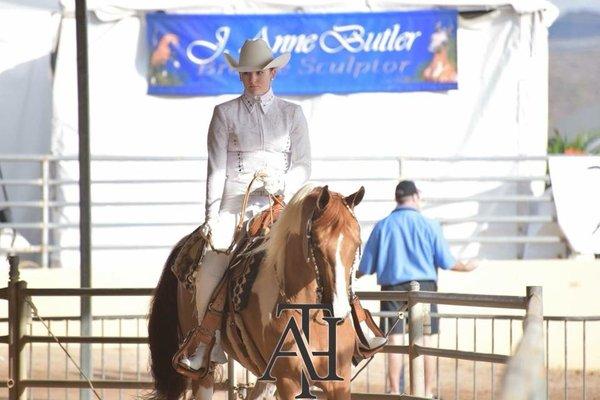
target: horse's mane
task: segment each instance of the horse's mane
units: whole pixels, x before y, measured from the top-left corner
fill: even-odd
[[[317,186],[310,184],[306,184],[293,196],[282,212],[280,216],[271,229],[269,236],[269,240],[256,251],[266,250],[264,266],[274,271],[281,286],[284,286],[284,276],[283,267],[285,263],[286,251],[288,239],[290,235],[299,235],[301,238],[305,233],[302,218],[303,207],[305,201],[314,191]],[[332,193],[332,198],[339,197],[341,201],[331,201],[323,214],[319,218],[318,224],[322,226],[330,226],[330,230],[331,236],[337,238],[342,232],[345,236],[349,236],[357,241],[361,241],[358,232],[350,228],[349,222],[356,221],[345,205],[342,196],[336,193]],[[325,278],[333,283],[333,276]]]
[[[267,268],[273,268],[276,272],[278,281],[283,284],[283,271],[276,267],[282,265],[285,260],[286,243],[290,234],[299,234],[301,229],[303,204],[305,199],[312,193],[316,186],[314,184],[308,183],[301,188],[291,199],[286,205],[278,219],[272,227],[269,236],[269,240],[257,250],[266,250],[266,254],[264,264]]]

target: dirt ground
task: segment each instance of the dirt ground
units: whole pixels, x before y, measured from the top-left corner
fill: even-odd
[[[497,395],[504,369],[502,365],[494,365],[493,383],[491,365],[487,363],[477,363],[474,375],[474,363],[469,361],[458,361],[446,359],[439,359],[439,394],[442,399],[492,399],[492,389]],[[103,351],[100,345],[93,347],[95,379],[117,379],[147,381],[151,379],[147,369],[148,352],[146,346],[125,345],[120,349],[106,346]],[[47,345],[41,345],[33,348],[31,359],[36,361],[28,371],[32,379],[78,379],[77,370],[66,362],[64,354],[57,346],[51,345],[49,353]],[[352,390],[356,392],[385,393],[385,363],[383,355],[378,355],[353,383]],[[33,389],[27,393],[26,399],[56,400],[61,399],[77,399],[79,394],[78,389]],[[548,379],[549,399],[565,400],[565,370],[550,369]],[[571,400],[583,399],[583,378],[581,370],[567,370],[567,398]],[[98,390],[103,400],[126,400],[138,398],[147,393],[147,390]],[[586,371],[586,400],[600,399],[600,370]],[[8,374],[6,346],[0,353],[0,380],[5,380]],[[215,394],[215,400],[226,400],[226,393],[222,391]],[[237,376],[239,382],[245,382],[245,373],[239,368]],[[0,399],[8,399],[8,391],[3,387],[0,391]],[[70,349],[75,359],[79,358],[77,348],[73,345]],[[405,391],[408,391],[408,371],[405,367]]]

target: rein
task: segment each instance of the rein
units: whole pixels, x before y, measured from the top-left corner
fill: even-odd
[[[200,234],[212,250],[217,253],[228,255],[232,252],[236,244],[236,240],[246,221],[245,217],[250,195],[252,191],[252,186],[256,180],[262,176],[257,172],[256,172],[247,187],[244,196],[238,220],[239,220],[235,228],[231,243],[227,249],[225,250],[216,249],[213,244],[211,238],[211,232],[205,233],[201,231]],[[283,204],[279,198],[269,193],[267,193],[269,200],[269,205],[271,224],[274,222],[273,206],[276,203]]]

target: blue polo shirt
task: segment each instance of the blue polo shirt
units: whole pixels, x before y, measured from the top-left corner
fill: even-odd
[[[379,285],[394,285],[414,280],[428,280],[437,281],[437,268],[450,269],[456,263],[443,236],[440,224],[423,216],[419,211],[411,207],[399,206],[387,217],[376,224],[364,248],[362,257],[360,262],[359,271],[364,274],[377,273],[377,281]]]

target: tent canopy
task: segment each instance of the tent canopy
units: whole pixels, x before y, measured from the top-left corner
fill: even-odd
[[[556,7],[544,0],[498,1],[402,1],[312,0],[291,2],[283,0],[259,1],[235,1],[209,0],[198,7],[197,0],[131,0],[91,1],[87,4],[94,17],[89,18],[90,100],[91,148],[93,154],[154,155],[196,156],[206,154],[206,131],[214,105],[233,96],[172,98],[146,95],[146,72],[149,53],[145,39],[144,11],[163,10],[171,12],[236,13],[383,11],[430,7],[457,7],[463,11],[479,10],[491,12],[459,19],[458,40],[459,90],[444,92],[325,94],[318,96],[290,98],[302,106],[309,122],[313,153],[317,157],[340,156],[390,156],[413,155],[444,156],[500,156],[545,155],[547,139],[547,68],[548,56],[547,27],[558,16]],[[77,154],[77,100],[74,1],[0,1],[0,46],[3,56],[0,62],[0,91],[14,94],[0,99],[0,133],[3,153],[32,153]],[[515,193],[516,186],[436,183],[424,185],[423,190],[431,195],[471,195],[479,193]],[[465,175],[474,172],[490,175],[524,174],[543,175],[545,166],[539,164],[524,166],[511,163],[497,163],[474,169],[472,165],[459,165],[446,174]],[[204,199],[203,188],[197,186],[195,192],[161,193],[134,191],[104,185],[94,189],[94,195],[117,200],[145,197],[155,199],[167,194],[180,198]],[[40,176],[39,165],[2,164],[4,176],[11,179]],[[128,209],[110,214],[96,213],[94,222],[147,220],[147,214]],[[8,187],[10,200],[31,200],[40,198],[39,188]],[[108,230],[94,232],[94,242],[127,242],[126,234]],[[92,171],[94,178],[123,176],[123,166],[95,166]],[[514,205],[479,206],[478,212],[509,215],[518,213]],[[22,209],[14,214],[17,221],[40,221],[39,209]],[[145,169],[138,173],[166,177],[182,176],[180,171],[170,170],[163,164],[155,170]],[[77,166],[73,163],[59,163],[60,177],[77,178]],[[365,209],[365,218],[378,218],[386,214],[388,206]],[[364,167],[343,171],[354,177],[381,173]],[[381,185],[368,188],[373,197],[386,196],[393,191]],[[197,208],[176,210],[182,219],[204,214]],[[77,188],[67,186],[62,193],[67,201],[77,201]],[[413,176],[431,173],[428,166],[417,166],[404,172]],[[62,211],[60,219],[71,222],[77,219],[76,209]],[[66,245],[78,243],[75,231],[64,235],[60,242]],[[148,235],[175,241],[180,230],[167,237],[161,229]],[[453,208],[452,216],[473,215],[473,208]],[[316,165],[313,177],[327,177],[330,173]],[[204,179],[204,165],[191,172],[194,178]],[[30,243],[40,242],[38,233],[29,232]],[[512,228],[501,227],[498,231],[510,234]],[[177,218],[171,209],[163,211]],[[447,212],[442,206],[434,212]],[[56,50],[56,59],[50,56]]]

